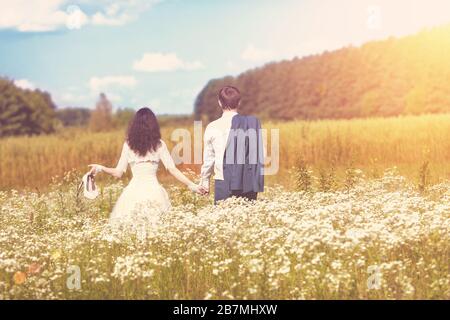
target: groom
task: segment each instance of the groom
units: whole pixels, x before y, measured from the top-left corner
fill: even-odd
[[[237,111],[241,100],[241,94],[237,88],[230,86],[226,86],[219,91],[218,103],[223,112],[220,118],[210,123],[205,130],[204,139],[204,153],[200,185],[209,192],[210,177],[214,171],[215,187],[215,203],[233,196],[253,200],[257,200],[257,193],[264,191],[264,181],[263,168],[264,154],[260,122],[256,117],[240,115]]]

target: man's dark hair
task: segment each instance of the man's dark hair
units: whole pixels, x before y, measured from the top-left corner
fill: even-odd
[[[219,95],[219,100],[221,103],[223,109],[237,109],[239,105],[241,99],[241,95],[239,90],[235,87],[231,86],[225,86],[220,90]]]

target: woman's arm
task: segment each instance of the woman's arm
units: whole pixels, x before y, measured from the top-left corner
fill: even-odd
[[[102,165],[96,164],[92,164],[88,166],[91,167],[91,173],[97,174],[98,173],[103,172],[112,176],[116,178],[121,178],[124,172],[118,168],[109,168]]]
[[[180,170],[176,168],[175,164],[169,152],[165,143],[161,140],[161,145],[159,150],[160,157],[163,164],[172,176],[173,176],[179,181],[184,184],[192,191],[204,195],[207,191],[205,188],[194,183],[183,174]]]
[[[175,167],[170,167],[172,168],[168,168],[169,173],[173,176],[179,181],[184,184],[192,191],[196,192],[201,191],[198,193],[205,193],[202,191],[206,191],[201,187],[200,187],[194,183],[182,173],[179,169]]]
[[[116,167],[114,168],[105,167],[105,166],[97,164],[92,164],[88,166],[92,168],[91,171],[94,175],[101,172],[105,172],[105,173],[117,178],[121,178],[126,171],[127,170],[128,162],[128,145],[125,143],[123,146],[121,156],[119,161]]]

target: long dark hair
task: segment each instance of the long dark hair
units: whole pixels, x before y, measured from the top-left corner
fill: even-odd
[[[130,148],[140,156],[145,156],[149,152],[156,151],[160,144],[161,135],[160,130],[159,124],[155,115],[149,108],[142,108],[137,111],[134,117],[130,123],[127,134],[127,142]]]

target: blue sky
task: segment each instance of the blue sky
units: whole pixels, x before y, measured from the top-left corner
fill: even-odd
[[[450,1],[446,0],[281,0],[146,0],[113,1],[109,0],[88,1],[44,0],[0,0],[0,75],[14,79],[18,85],[27,88],[40,88],[50,92],[58,107],[73,106],[93,107],[100,92],[105,92],[116,107],[133,107],[151,106],[158,114],[191,113],[196,95],[209,80],[227,75],[236,75],[246,70],[266,63],[335,49],[352,44],[357,45],[375,39],[412,34],[426,27],[450,23]]]

